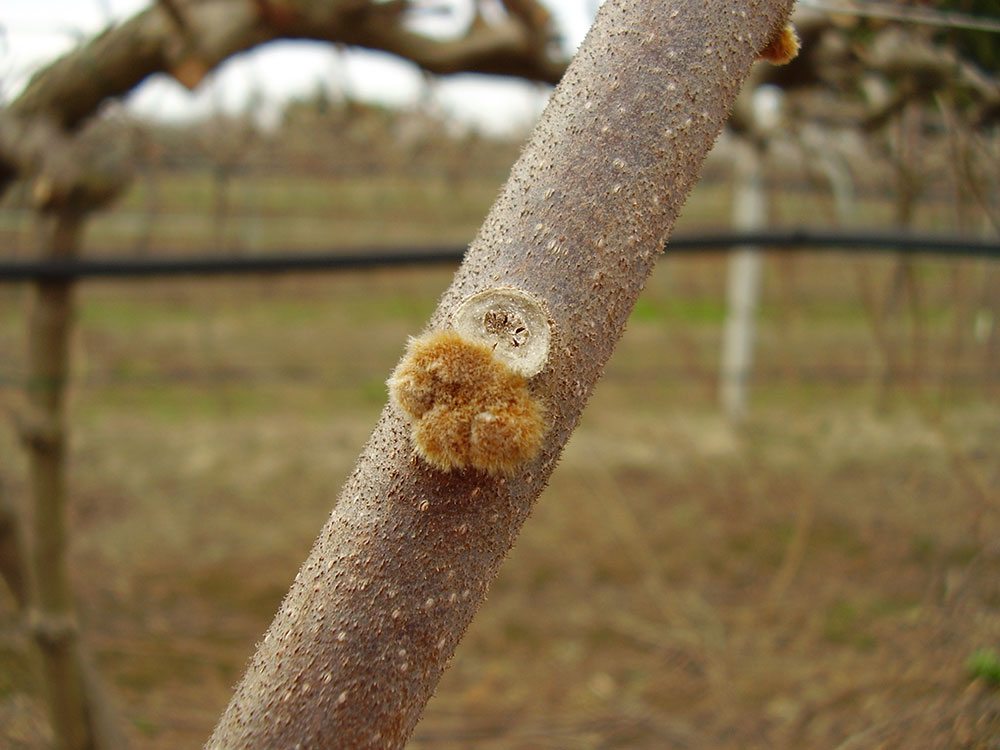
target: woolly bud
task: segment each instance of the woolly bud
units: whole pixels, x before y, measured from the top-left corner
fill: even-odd
[[[410,341],[406,353],[387,383],[392,401],[411,421],[414,449],[425,461],[444,472],[472,467],[494,474],[510,474],[539,453],[546,428],[544,406],[528,387],[525,373],[535,374],[543,368],[549,343],[549,324],[535,299],[516,290],[495,290],[468,298],[459,307],[453,319],[457,330],[432,331]]]
[[[764,47],[758,53],[758,59],[767,61],[775,65],[785,65],[797,56],[800,48],[800,42],[797,32],[791,23],[785,25],[775,33]]]

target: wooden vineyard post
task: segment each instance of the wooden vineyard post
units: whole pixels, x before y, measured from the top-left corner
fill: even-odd
[[[22,418],[22,438],[28,457],[30,494],[33,500],[31,560],[34,588],[28,624],[42,654],[51,720],[58,748],[84,748],[93,746],[79,652],[79,637],[67,562],[66,433],[65,406],[69,340],[73,301],[73,281],[61,279],[36,281],[29,325],[27,412]],[[67,259],[77,255],[82,218],[78,211],[67,211],[42,220],[45,225],[44,254],[51,259]]]
[[[69,373],[70,339],[74,314],[74,281],[70,278],[47,278],[36,280],[29,322],[27,369],[26,408],[19,416],[20,434],[27,454],[29,491],[33,507],[28,561],[29,599],[27,624],[42,656],[48,704],[56,748],[63,750],[108,750],[124,747],[124,739],[95,668],[90,664],[81,643],[69,568],[67,471],[68,435],[66,404]],[[74,259],[78,255],[82,231],[88,211],[72,205],[42,212],[42,254],[53,261]]]
[[[728,267],[727,288],[727,313],[724,327],[720,367],[720,398],[723,412],[730,421],[738,422],[746,416],[748,393],[752,370],[756,328],[756,318],[762,282],[763,260],[760,246],[745,245],[733,248]],[[732,226],[735,232],[759,231],[766,226],[767,197],[762,177],[764,155],[761,146],[755,140],[749,139],[738,143],[739,152],[735,167]]]

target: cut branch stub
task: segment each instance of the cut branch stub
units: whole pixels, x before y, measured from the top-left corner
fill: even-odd
[[[531,295],[519,289],[506,287],[486,290],[466,298],[457,307],[452,317],[452,325],[459,334],[468,339],[484,343],[491,347],[495,356],[524,378],[531,378],[543,369],[547,360],[551,333],[548,317],[539,301]]]

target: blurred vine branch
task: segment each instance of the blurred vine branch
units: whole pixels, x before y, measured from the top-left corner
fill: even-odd
[[[550,14],[535,0],[505,0],[502,14],[491,13],[489,23],[481,13],[458,37],[441,39],[426,36],[410,28],[411,12],[418,8],[412,0],[211,0],[161,0],[148,9],[108,29],[37,73],[0,119],[0,195],[19,177],[32,176],[53,146],[64,151],[61,135],[74,131],[107,100],[123,96],[152,74],[166,73],[193,90],[217,64],[235,54],[276,39],[313,39],[384,51],[408,58],[428,72],[439,74],[470,72],[518,77],[550,83],[558,82],[568,62],[558,47]]]

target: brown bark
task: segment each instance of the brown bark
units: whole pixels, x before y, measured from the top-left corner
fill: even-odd
[[[404,417],[387,407],[329,519],[297,577],[207,747],[215,749],[256,747],[397,748],[405,743],[442,672],[547,479],[623,329],[632,306],[759,49],[787,19],[789,0],[681,0],[667,5],[655,0],[608,0],[575,59],[430,323],[440,328],[464,297],[495,287],[517,287],[537,297],[548,308],[553,334],[546,367],[529,385],[548,407],[549,429],[540,455],[511,477],[493,476],[471,469],[443,473],[415,458]]]
[[[70,337],[73,320],[73,282],[69,280],[42,280],[35,282],[33,305],[29,321],[28,376],[25,407],[15,414],[28,458],[29,490],[33,506],[30,553],[20,573],[21,603],[24,589],[28,590],[28,625],[41,652],[53,730],[57,748],[116,748],[124,745],[96,671],[85,656],[79,637],[68,566],[67,429],[65,419]],[[129,181],[126,139],[112,137],[100,123],[69,137],[50,123],[41,122],[38,128],[27,127],[25,122],[4,112],[0,118],[0,151],[16,156],[18,169],[33,176],[32,196],[40,216],[41,255],[50,260],[73,260],[79,253],[83,224],[89,212],[112,200]],[[19,528],[10,529],[10,539],[20,543],[24,536]],[[0,544],[0,558],[7,558],[6,544]],[[15,524],[20,520],[12,515],[4,519]]]
[[[36,284],[29,334],[27,408],[19,417],[21,434],[28,456],[29,486],[33,504],[30,563],[31,599],[27,623],[41,652],[51,720],[57,748],[70,750],[121,747],[123,743],[97,675],[84,654],[79,637],[68,564],[67,501],[66,475],[67,433],[65,421],[70,329],[73,315],[73,281],[41,281]],[[78,254],[83,212],[66,208],[45,221],[44,254],[53,259],[73,258]]]
[[[71,326],[72,284],[64,282],[39,282],[36,287],[30,326],[28,401],[29,410],[22,424],[22,437],[28,454],[30,489],[34,501],[32,550],[34,589],[30,626],[42,653],[52,722],[58,746],[68,748],[91,747],[86,698],[78,653],[78,636],[67,563],[65,460],[66,449],[65,418],[65,388],[69,331]],[[78,249],[81,216],[74,213],[54,219],[50,236],[46,238],[47,255],[54,258],[73,257]]]
[[[67,282],[39,282],[36,287],[30,325],[28,365],[29,373],[28,392],[29,416],[22,426],[22,435],[28,454],[30,487],[34,502],[32,551],[35,591],[31,626],[36,640],[42,651],[54,730],[60,745],[66,747],[84,747],[88,745],[86,703],[76,656],[77,630],[67,564],[65,461],[66,445],[65,422],[65,386],[73,287]],[[75,256],[79,241],[80,215],[74,214],[56,219],[47,243],[50,257],[62,258]]]

